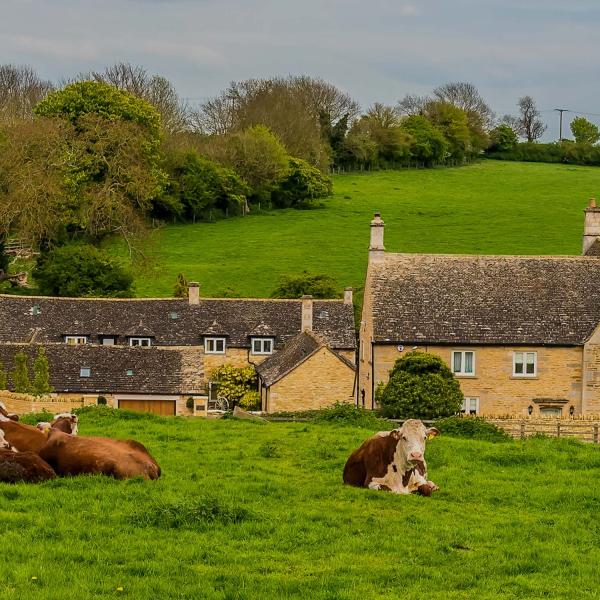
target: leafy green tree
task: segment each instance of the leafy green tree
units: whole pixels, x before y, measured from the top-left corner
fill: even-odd
[[[353,126],[348,133],[340,150],[337,157],[337,165],[346,165],[352,167],[362,165],[367,167],[375,164],[378,157],[378,146],[376,142],[369,131],[362,128]]]
[[[494,128],[490,133],[490,142],[489,151],[494,152],[505,152],[513,150],[518,142],[518,136],[514,129],[510,125],[503,123]]]
[[[315,298],[335,298],[340,296],[337,283],[332,277],[324,274],[312,274],[305,272],[297,276],[286,276],[282,277],[278,286],[271,295],[272,298],[300,298],[305,295],[311,295]]]
[[[448,148],[448,143],[442,132],[424,116],[420,115],[412,115],[405,118],[402,122],[400,128],[412,136],[412,140],[410,146],[410,153],[414,160],[422,162],[428,166],[445,161]]]
[[[431,419],[449,416],[457,413],[461,408],[464,398],[458,382],[449,368],[438,356],[429,353],[419,352],[411,352],[397,360],[392,370],[387,384],[380,384],[377,390],[376,398],[382,409],[383,415],[390,418],[416,418]]]
[[[29,393],[31,390],[31,385],[29,367],[29,361],[27,355],[23,352],[19,352],[14,356],[15,367],[12,376],[13,388],[16,393]]]
[[[122,267],[120,263],[94,246],[83,244],[70,244],[41,255],[33,272],[41,293],[47,295],[72,297],[93,296],[116,297],[127,297],[131,295],[132,275]]]
[[[39,396],[51,393],[53,389],[50,383],[49,362],[44,347],[40,346],[38,353],[33,365],[34,373],[34,377],[32,389],[33,393],[37,396]]]
[[[176,281],[174,288],[173,297],[178,298],[188,298],[188,281],[183,273],[178,273]]]
[[[0,362],[0,390],[7,390],[8,388],[8,374],[4,367],[3,363]]]
[[[596,144],[600,139],[600,132],[599,127],[582,117],[577,117],[572,120],[570,127],[576,143]]]
[[[459,160],[464,158],[472,153],[471,138],[466,112],[458,107],[443,101],[433,101],[428,103],[426,110],[426,115],[433,124],[442,132],[448,143],[448,151],[452,157]]]
[[[275,206],[284,208],[298,206],[305,206],[313,200],[326,197],[332,195],[332,183],[331,178],[325,175],[315,167],[312,166],[304,160],[296,158],[289,158],[289,168],[287,176],[281,180],[278,186],[272,193],[272,199]]]
[[[249,410],[259,408],[259,395],[257,391],[257,375],[253,366],[243,367],[235,367],[230,364],[225,364],[213,370],[211,374],[211,379],[218,383],[218,395],[225,397],[228,401],[231,409],[235,404]]]

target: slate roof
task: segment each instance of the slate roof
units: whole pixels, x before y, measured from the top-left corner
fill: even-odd
[[[0,295],[0,342],[62,342],[65,335],[77,334],[90,336],[90,343],[99,343],[99,334],[119,336],[118,343],[126,343],[126,337],[152,336],[157,346],[196,346],[201,344],[204,335],[219,334],[227,336],[229,347],[249,347],[251,334],[259,329],[271,332],[275,339],[275,350],[301,331],[301,300],[219,299],[201,299],[199,305],[190,305],[186,299],[78,299]],[[315,300],[313,306],[313,328],[335,349],[351,349],[355,348],[355,332],[352,306],[344,304],[342,300]]]
[[[592,257],[425,255],[421,254],[390,254],[370,265],[370,278],[367,293],[371,295],[375,341],[381,343],[583,345],[600,322],[600,261]]]
[[[183,389],[182,364],[180,352],[174,349],[117,347],[118,346],[71,346],[64,344],[44,344],[49,363],[51,384],[57,392],[90,393],[99,393],[185,394],[188,390]],[[0,344],[0,361],[9,373],[14,369],[14,357],[17,352],[24,351],[29,357],[31,375],[33,379],[33,362],[37,354],[39,345]],[[80,376],[81,367],[88,367],[92,370],[89,378]],[[128,368],[133,370],[133,375],[127,375]]]
[[[325,342],[316,335],[308,331],[304,331],[293,338],[280,350],[255,367],[260,378],[265,385],[269,387],[278,381],[315,353],[322,347],[327,346]],[[344,357],[334,352],[339,359],[353,369],[355,369],[354,365]]]
[[[585,253],[586,256],[596,256],[596,257],[600,256],[600,238],[596,238],[595,240],[587,250]]]

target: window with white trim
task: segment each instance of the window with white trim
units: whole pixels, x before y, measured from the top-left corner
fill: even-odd
[[[87,378],[91,377],[91,368],[89,367],[81,367],[80,370],[80,377],[83,378]]]
[[[147,347],[151,346],[151,338],[145,337],[131,337],[133,338],[129,338],[129,345],[132,347]]]
[[[468,415],[475,415],[479,414],[479,397],[464,397],[462,412]]]
[[[466,376],[475,376],[475,355],[474,351],[452,351],[452,370],[454,374]]]
[[[273,338],[252,338],[251,342],[252,352],[253,355],[269,355],[273,353]]]
[[[101,341],[102,345],[112,346],[116,344],[116,338],[114,337],[108,336],[104,336]]]
[[[519,352],[513,352],[513,376],[518,377],[535,377],[537,374],[537,352]]]
[[[226,339],[222,337],[205,337],[205,353],[210,354],[225,354],[226,348]]]
[[[65,335],[65,340],[66,344],[71,345],[82,345],[87,344],[88,340],[87,336],[73,335],[67,335],[66,337]]]

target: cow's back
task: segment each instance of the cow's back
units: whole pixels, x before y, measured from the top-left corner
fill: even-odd
[[[0,421],[0,429],[3,430],[5,439],[19,452],[31,451],[37,454],[46,443],[47,439],[45,434],[35,427],[10,420],[8,421]]]
[[[383,477],[387,471],[388,467],[393,461],[398,439],[391,435],[384,436],[380,434],[376,434],[368,439],[356,450],[351,455],[347,461],[344,469],[343,478],[344,483],[359,487],[367,487],[373,477]]]
[[[37,483],[54,478],[56,475],[53,469],[37,454],[31,451],[19,452],[13,452],[12,450],[0,449],[0,481],[6,483],[16,483],[20,482]]]

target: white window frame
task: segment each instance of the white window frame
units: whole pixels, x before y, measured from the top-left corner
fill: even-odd
[[[478,397],[466,396],[464,399],[462,408],[465,415],[469,415],[473,414],[478,415],[480,412],[480,398]],[[471,401],[475,401],[476,406],[475,408],[475,412],[471,413],[472,408],[471,407]]]
[[[84,335],[65,335],[65,344],[76,346],[77,345],[84,345],[88,343],[88,337]]]
[[[513,362],[512,373],[513,377],[522,378],[533,378],[537,377],[537,352],[533,351],[514,351],[512,361]],[[527,355],[533,355],[533,363],[534,369],[533,373],[526,373]],[[523,364],[523,372],[521,373],[517,372],[516,367],[517,364]],[[518,363],[517,358],[518,355],[521,355],[522,361]]]
[[[153,344],[151,338],[147,337],[129,337],[129,347],[149,347]]]
[[[251,355],[269,355],[273,354],[274,344],[274,338],[254,337],[251,340]],[[268,342],[269,349],[265,351],[265,346]],[[254,347],[258,344],[258,350]]]
[[[90,378],[91,376],[91,367],[80,367],[80,378]],[[84,372],[87,372],[87,374],[84,374]]]
[[[226,354],[226,337],[204,337],[204,350],[206,354],[217,354],[222,355]],[[218,342],[222,342],[222,350],[217,349]]]
[[[476,354],[474,350],[456,350],[451,352],[451,369],[454,375],[461,377],[474,377],[476,372]],[[465,358],[467,353],[472,355],[472,372],[467,372],[464,370],[466,362]],[[461,361],[461,368],[459,371],[455,371],[454,364],[455,366],[455,355],[461,355],[460,363]]]
[[[116,345],[116,336],[103,336],[101,339],[101,345],[108,346],[112,346]],[[110,343],[106,343],[107,340],[112,340],[112,342]]]

